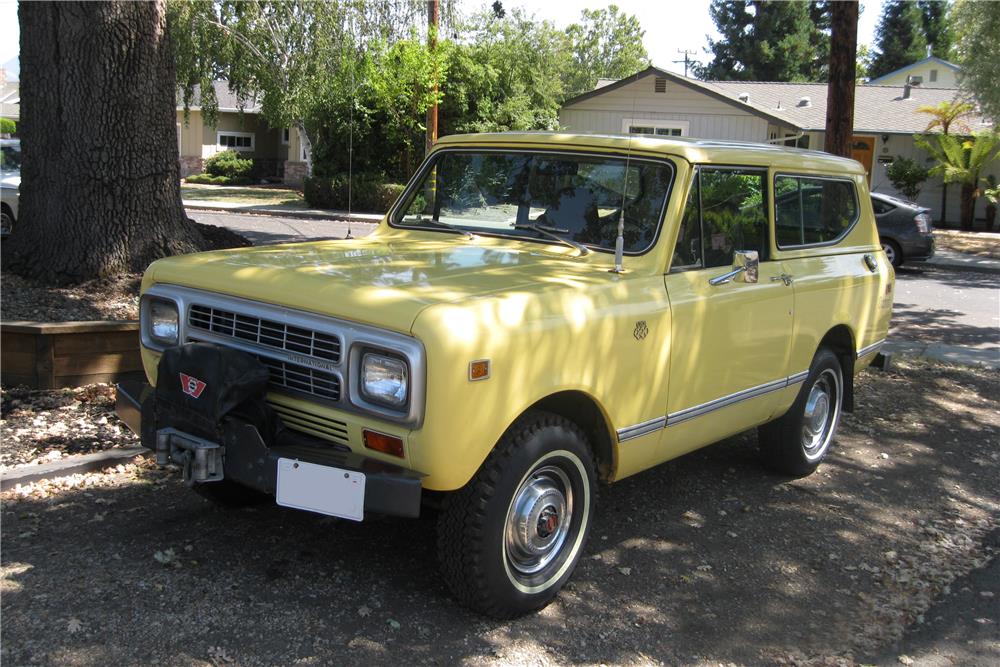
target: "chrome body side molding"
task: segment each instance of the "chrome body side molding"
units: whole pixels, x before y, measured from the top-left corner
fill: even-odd
[[[639,437],[710,413],[723,408],[804,382],[808,376],[808,370],[784,378],[753,387],[698,405],[669,414],[664,417],[659,417],[617,430],[617,434],[619,443]]]
[[[857,359],[860,359],[873,353],[879,350],[885,343],[887,339],[882,339],[870,345],[863,348],[857,352]]]

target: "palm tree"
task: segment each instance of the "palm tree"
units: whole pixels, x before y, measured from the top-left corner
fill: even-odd
[[[949,130],[954,123],[961,134],[967,134],[971,131],[969,127],[962,119],[972,113],[976,109],[972,103],[956,100],[940,102],[936,105],[924,105],[917,108],[918,112],[930,114],[932,119],[924,131],[929,132],[939,128],[943,135],[949,135]],[[947,202],[947,182],[942,184],[942,195],[941,212],[939,224],[944,226]]]
[[[944,183],[961,183],[961,224],[963,229],[972,229],[975,201],[980,194],[979,184],[984,180],[981,176],[982,170],[1000,154],[1000,134],[993,132],[985,132],[964,138],[944,134],[928,135],[916,135],[915,140],[917,145],[929,153],[937,163],[931,170],[933,174],[942,176]]]

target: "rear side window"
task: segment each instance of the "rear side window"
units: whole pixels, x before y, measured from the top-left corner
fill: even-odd
[[[874,214],[877,215],[882,215],[892,211],[897,207],[882,200],[873,197],[871,198]]]
[[[672,265],[673,269],[708,268],[732,265],[735,250],[757,250],[762,260],[766,258],[768,245],[767,238],[766,171],[751,169],[698,167],[679,232]]]
[[[843,237],[851,228],[858,217],[858,206],[854,183],[850,180],[778,175],[775,179],[775,233],[778,246],[782,248],[832,243]]]

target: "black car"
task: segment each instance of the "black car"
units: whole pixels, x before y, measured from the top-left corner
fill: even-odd
[[[880,193],[871,193],[871,199],[882,247],[893,267],[897,268],[907,261],[918,261],[930,259],[934,255],[935,247],[930,210],[915,203]]]

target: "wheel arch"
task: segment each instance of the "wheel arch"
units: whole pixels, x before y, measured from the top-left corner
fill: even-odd
[[[854,333],[847,324],[838,324],[829,330],[824,336],[819,345],[820,348],[826,347],[834,352],[840,362],[843,374],[844,392],[842,408],[845,412],[853,412],[854,406],[854,389],[853,384],[855,363],[857,351]]]
[[[583,430],[591,444],[596,461],[598,476],[603,482],[611,479],[616,466],[614,444],[616,440],[612,433],[607,416],[596,399],[582,391],[574,390],[565,390],[557,392],[539,400],[530,406],[527,410],[542,410],[559,415],[573,422]]]

